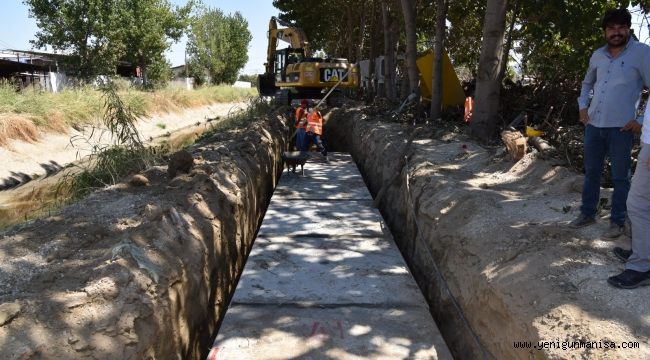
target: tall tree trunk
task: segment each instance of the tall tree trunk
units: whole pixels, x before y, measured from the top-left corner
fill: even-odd
[[[436,0],[436,27],[434,41],[434,52],[433,61],[432,82],[430,112],[430,119],[435,120],[441,117],[443,84],[442,81],[442,71],[444,52],[444,40],[445,36],[447,5],[445,0]]]
[[[515,6],[512,12],[512,15],[508,31],[502,56],[499,74],[499,79],[503,80],[509,61],[509,53],[512,46],[512,40],[513,42],[512,36],[514,29],[515,24],[518,16],[519,10],[520,1],[516,0]]]
[[[348,36],[346,36],[347,40],[347,55],[343,57],[351,60],[355,53],[352,34],[353,34],[353,24],[352,11],[348,11],[347,13],[346,30],[347,28],[346,34],[348,34]]]
[[[395,68],[395,48],[397,41],[395,34],[395,30],[393,14],[391,12],[391,0],[384,0],[382,9],[382,13],[384,29],[384,45],[385,67],[384,85],[386,98],[392,101],[396,101],[395,77],[396,73]]]
[[[377,0],[371,0],[372,3],[371,8],[370,31],[369,59],[369,78],[370,88],[368,94],[368,101],[371,101],[377,94],[377,75],[375,71],[376,58],[377,56],[378,42],[379,42],[377,34],[378,34],[377,28],[378,18],[377,4]]]
[[[417,53],[416,17],[415,0],[401,0],[402,10],[405,25],[406,39],[406,61],[409,83],[408,94],[413,93],[418,91],[419,83],[419,74],[416,63]]]
[[[483,29],[483,39],[478,69],[474,111],[470,128],[471,135],[480,141],[487,142],[494,134],[498,120],[498,111],[501,79],[499,77],[500,64],[502,58],[507,0],[487,0],[485,17]]]
[[[357,45],[356,52],[356,57],[353,62],[358,62],[362,60],[363,54],[363,49],[365,41],[365,37],[366,21],[367,11],[361,11],[361,14],[359,30],[359,41]],[[361,3],[360,9],[366,9],[366,1],[364,0]]]

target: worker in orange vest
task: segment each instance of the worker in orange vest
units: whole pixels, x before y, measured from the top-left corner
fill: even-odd
[[[308,114],[307,118],[306,133],[306,137],[304,143],[304,147],[302,151],[308,151],[309,148],[312,142],[316,145],[318,149],[325,158],[326,161],[329,161],[327,154],[327,151],[321,139],[323,126],[323,118],[318,108],[319,107],[314,107]]]
[[[464,122],[470,124],[473,113],[474,100],[470,97],[466,97],[464,107]]]
[[[300,106],[296,109],[295,116],[295,133],[296,139],[295,146],[299,151],[303,151],[305,141],[306,133],[307,117],[308,113],[307,108],[308,110],[309,100],[303,99]]]

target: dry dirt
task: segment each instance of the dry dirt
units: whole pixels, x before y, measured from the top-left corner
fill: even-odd
[[[616,289],[607,284],[606,278],[622,271],[624,265],[610,253],[614,246],[630,247],[630,237],[624,237],[611,241],[601,237],[609,222],[604,218],[593,226],[578,230],[569,229],[566,224],[578,214],[582,176],[531,153],[515,164],[499,148],[487,149],[475,144],[463,135],[448,133],[429,126],[416,131],[410,149],[405,150],[410,130],[400,124],[380,122],[356,108],[334,117],[327,135],[348,144],[373,194],[386,187],[385,196],[376,201],[430,304],[438,324],[455,354],[464,358],[493,357],[498,359],[513,358],[605,358],[650,359],[650,287],[628,290]],[[516,341],[537,343],[546,341],[549,348],[521,350],[514,347]],[[591,348],[571,349],[562,347],[573,341],[590,342]],[[638,342],[638,348],[605,348],[611,341],[620,346],[625,342]],[[610,196],[605,190],[601,196]]]
[[[190,149],[195,163],[189,174],[179,174],[171,181],[167,179],[166,167],[156,167],[139,174],[147,178],[148,186],[138,186],[125,182],[98,192],[50,217],[14,227],[0,234],[0,351],[2,359],[198,359],[206,356],[219,319],[227,303],[281,168],[279,154],[287,126],[280,117],[252,121],[246,129],[220,133]]]
[[[605,278],[622,270],[622,265],[610,252],[615,245],[629,247],[629,237],[608,241],[600,237],[608,221],[578,231],[567,228],[566,223],[578,213],[580,175],[530,154],[515,164],[497,150],[480,147],[463,136],[427,127],[416,131],[410,148],[404,153],[410,129],[400,124],[379,121],[356,108],[332,114],[324,136],[337,151],[351,151],[373,194],[384,194],[377,202],[426,298],[442,333],[455,355],[461,358],[562,358],[650,359],[650,287],[627,291],[611,288]],[[192,150],[196,163],[190,175],[180,175],[168,183],[164,166],[144,172],[151,185],[142,187],[120,184],[97,193],[52,217],[14,228],[0,236],[0,353],[10,359],[85,359],[198,358],[205,354],[236,279],[282,165],[279,156],[289,129],[279,117],[254,122],[245,132],[223,134]],[[547,342],[548,349],[515,349],[515,341]],[[592,348],[562,350],[562,341],[589,341]],[[608,343],[639,342],[638,349],[602,348]]]

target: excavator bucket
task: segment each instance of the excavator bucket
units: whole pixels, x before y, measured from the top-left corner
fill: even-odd
[[[465,95],[460,82],[457,76],[449,58],[445,51],[443,58],[442,75],[442,108],[444,109],[453,105],[463,105],[465,100]],[[432,92],[433,54],[433,50],[429,50],[417,59],[417,64],[420,74],[420,86],[421,96],[425,99],[430,101]]]

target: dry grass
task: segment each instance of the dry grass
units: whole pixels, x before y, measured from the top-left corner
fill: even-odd
[[[71,127],[81,127],[87,124],[95,124],[100,121],[104,110],[102,106],[101,92],[91,87],[66,90],[56,94],[30,89],[16,92],[14,86],[0,84],[0,146],[6,147],[14,140],[34,142],[38,140],[39,130],[59,132],[65,132]],[[178,112],[185,108],[195,107],[222,102],[242,101],[256,95],[256,90],[235,88],[224,85],[188,90],[170,87],[154,92],[143,92],[121,87],[119,94],[126,104],[137,113],[153,114],[158,113]]]
[[[39,132],[37,127],[32,120],[23,115],[14,114],[8,113],[10,114],[0,114],[0,146],[6,147],[10,147],[10,140],[19,140],[32,143],[36,142],[39,137]]]

